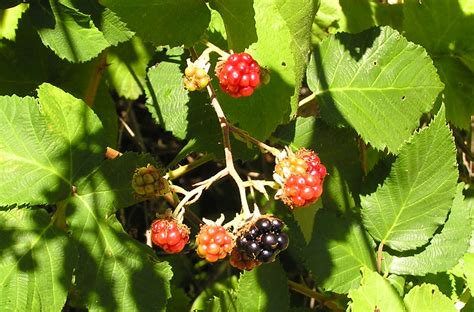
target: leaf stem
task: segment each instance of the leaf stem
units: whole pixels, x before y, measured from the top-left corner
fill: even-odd
[[[230,55],[230,54],[224,51],[215,45],[206,40],[202,40],[203,43],[208,47],[209,51],[211,51],[215,52],[220,55],[220,56],[224,58],[228,58]]]
[[[270,146],[258,140],[251,136],[245,131],[232,125],[232,124],[228,123],[229,130],[237,134],[246,140],[256,145],[262,149],[270,153],[275,156],[277,156],[280,154],[280,150],[276,148]]]
[[[316,98],[316,93],[312,93],[312,94],[306,97],[300,101],[299,100],[298,107],[301,107],[310,102]]]
[[[106,49],[100,54],[99,59],[97,65],[93,68],[94,71],[90,79],[84,95],[84,99],[86,103],[89,107],[93,106],[96,94],[100,84],[102,74],[107,66],[107,56],[108,50]]]
[[[383,253],[384,241],[381,241],[378,247],[377,254],[377,272],[380,273],[381,273],[381,269],[383,257]]]
[[[323,295],[322,294],[303,285],[290,280],[288,280],[288,284],[289,288],[299,293],[308,297],[313,298],[320,303],[333,311],[341,312],[345,310],[340,308],[337,304],[329,300]]]
[[[168,171],[167,175],[170,180],[174,180],[188,173],[192,170],[214,159],[213,155],[211,154],[207,154],[188,164],[181,166],[180,166],[176,169]]]

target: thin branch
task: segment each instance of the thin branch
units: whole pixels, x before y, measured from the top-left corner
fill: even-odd
[[[178,167],[177,169],[171,170],[167,173],[167,175],[170,180],[174,180],[178,178],[196,168],[214,159],[213,155],[209,154],[206,154],[198,159],[186,165]]]
[[[242,210],[246,218],[251,216],[251,213],[248,204],[246,196],[245,187],[243,186],[243,182],[241,178],[237,172],[234,166],[233,157],[231,149],[229,134],[229,124],[221,107],[217,99],[215,91],[212,85],[210,83],[207,87],[208,92],[211,100],[211,104],[215,111],[219,120],[223,136],[223,141],[225,156],[226,166],[230,174],[236,183],[238,187],[241,200]]]
[[[218,47],[211,43],[206,40],[202,40],[203,43],[207,46],[209,50],[217,53],[221,56],[225,58],[227,58],[231,55],[230,54],[224,51]]]
[[[251,136],[245,131],[236,127],[229,123],[228,124],[229,130],[237,134],[246,140],[256,145],[262,149],[270,153],[275,156],[277,156],[280,154],[280,150],[276,148],[270,146],[256,139]]]
[[[308,297],[313,298],[321,304],[325,306],[333,311],[341,312],[345,310],[340,308],[337,304],[331,301],[327,300],[327,298],[323,295],[303,285],[290,280],[288,280],[288,284],[289,288],[299,293]]]

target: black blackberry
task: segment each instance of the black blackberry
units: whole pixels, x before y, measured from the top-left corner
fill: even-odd
[[[289,239],[287,234],[281,232],[285,225],[281,220],[271,216],[265,216],[260,218],[252,225],[239,235],[236,243],[238,251],[251,259],[264,263],[269,263],[274,261],[279,252],[286,249],[288,247]]]

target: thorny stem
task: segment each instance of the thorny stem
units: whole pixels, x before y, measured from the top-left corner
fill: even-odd
[[[206,154],[200,158],[186,165],[178,167],[177,169],[172,170],[167,173],[167,175],[170,180],[174,180],[178,178],[196,168],[210,161],[214,158],[211,154]]]
[[[241,137],[250,142],[256,145],[262,149],[270,153],[275,156],[277,156],[280,154],[280,150],[276,148],[270,146],[258,140],[251,136],[245,131],[236,127],[229,123],[228,124],[229,130],[237,134]]]
[[[341,312],[345,310],[343,310],[335,303],[331,301],[327,300],[327,298],[323,295],[314,290],[310,289],[307,287],[303,285],[290,280],[288,280],[288,284],[289,288],[295,291],[308,297],[313,298],[320,303],[327,307],[333,311]]]
[[[301,107],[310,102],[316,98],[316,93],[312,93],[312,94],[306,97],[300,101],[299,102],[298,107]]]
[[[381,271],[382,262],[383,258],[383,253],[384,241],[381,241],[378,247],[377,254],[377,270],[379,274]]]
[[[211,104],[215,111],[219,120],[223,136],[223,141],[225,156],[226,166],[229,172],[229,173],[236,183],[239,190],[242,208],[243,213],[245,218],[249,218],[251,215],[246,196],[245,188],[243,182],[241,178],[237,172],[234,166],[229,135],[229,124],[221,107],[217,99],[215,91],[210,83],[207,87],[208,92],[211,100]]]

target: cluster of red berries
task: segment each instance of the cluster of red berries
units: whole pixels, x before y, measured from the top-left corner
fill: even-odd
[[[321,163],[319,158],[315,152],[307,149],[299,149],[296,153],[292,153],[278,162],[275,168],[274,177],[276,181],[282,184],[282,190],[276,196],[280,198],[290,207],[301,207],[315,202],[321,195],[323,191],[323,185],[324,179],[327,173],[325,166]]]
[[[249,96],[253,94],[254,90],[260,85],[260,65],[247,53],[237,53],[229,56],[227,60],[216,67],[216,73],[222,90],[233,97]]]
[[[201,258],[205,258],[209,262],[215,262],[226,257],[231,253],[230,262],[231,265],[242,270],[250,270],[263,263],[273,262],[278,253],[287,248],[289,241],[287,234],[282,232],[285,224],[280,220],[272,216],[262,216],[262,217],[244,226],[239,232],[239,236],[236,240],[234,235],[222,226],[218,225],[203,225],[196,237],[197,253]],[[165,252],[173,254],[181,252],[189,240],[189,229],[186,225],[179,223],[171,217],[158,219],[153,222],[151,228],[151,239],[154,244],[162,248]]]
[[[172,254],[181,252],[189,240],[189,228],[184,224],[179,223],[171,217],[170,218],[158,219],[153,222],[151,226],[151,239],[153,243],[161,248],[166,252]]]

